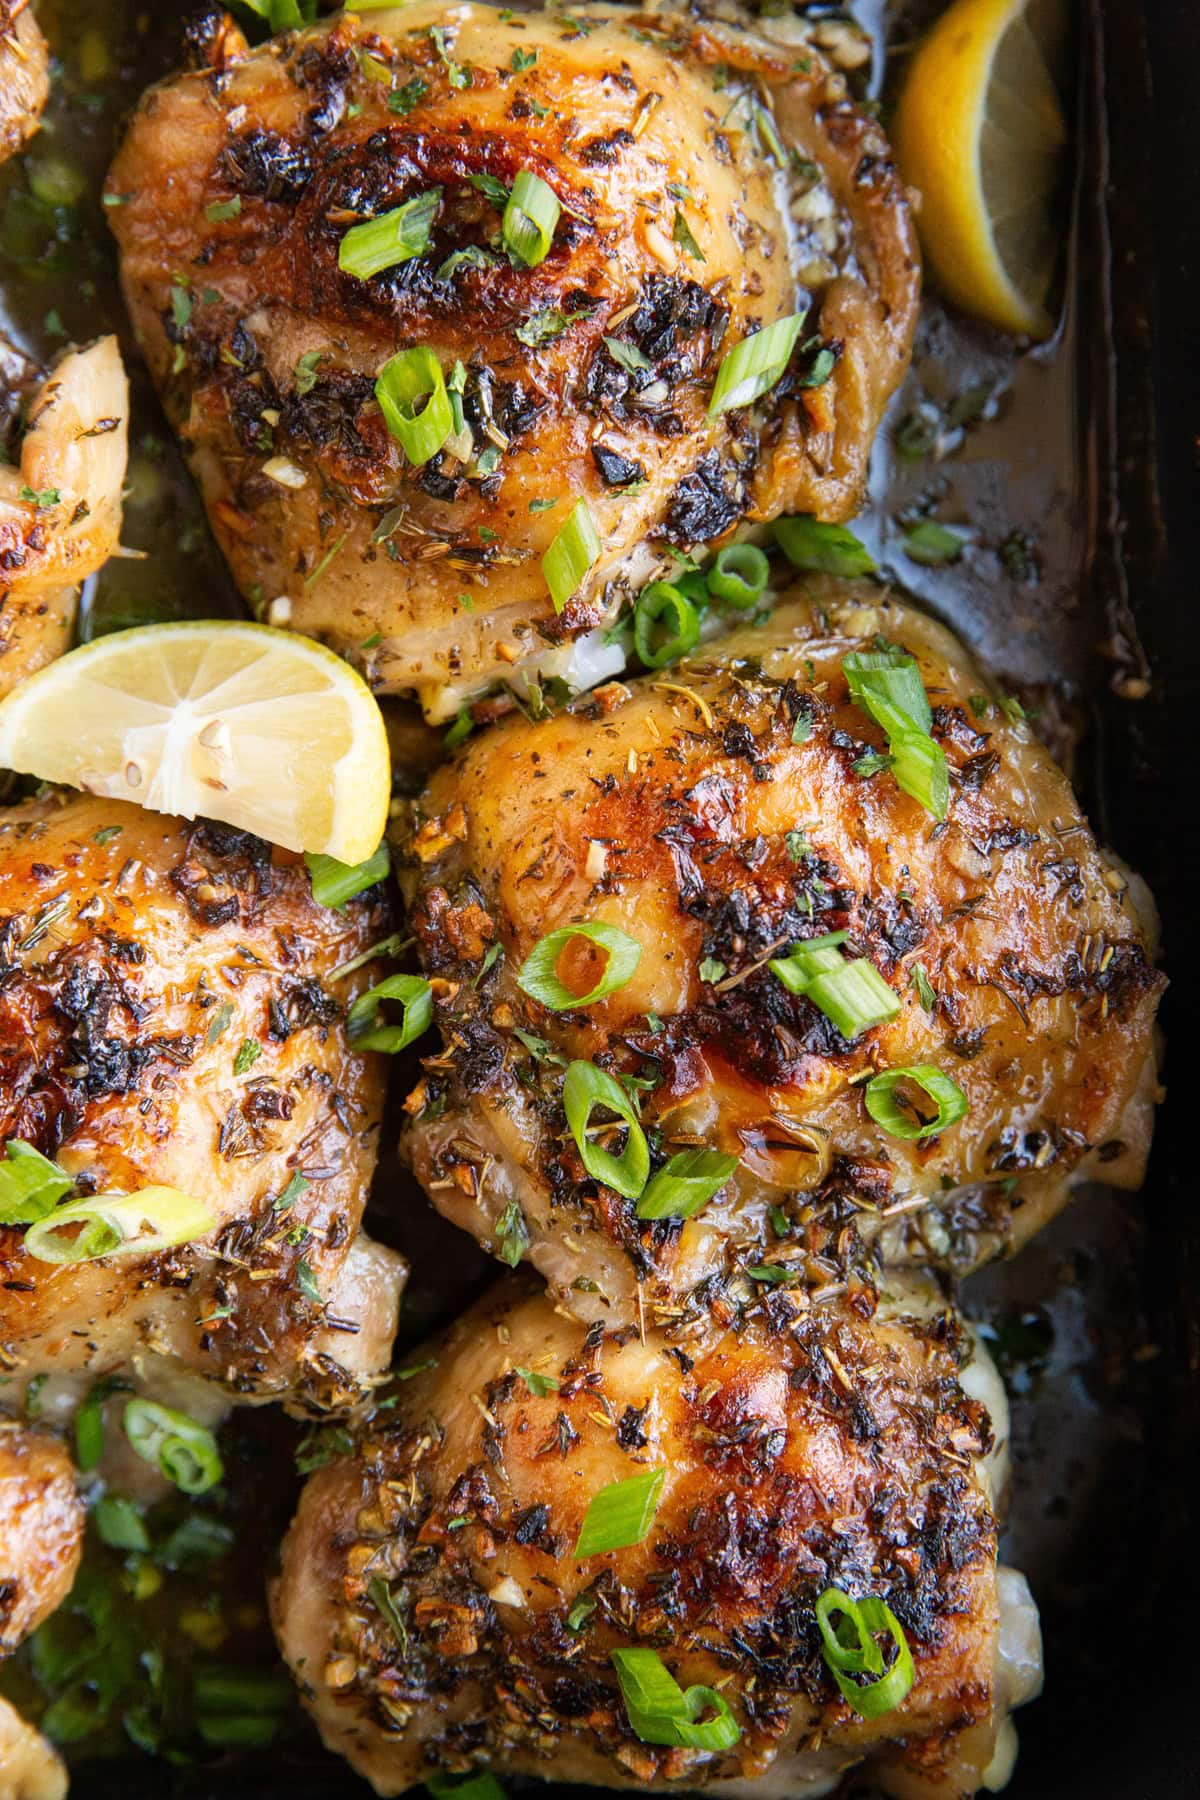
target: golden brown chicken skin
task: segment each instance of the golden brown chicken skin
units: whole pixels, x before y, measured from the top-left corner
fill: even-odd
[[[21,397],[29,399],[26,425],[8,467],[0,462],[0,698],[69,647],[80,581],[100,568],[118,548],[122,519],[122,491],[126,473],[129,401],[128,386],[116,338],[111,336],[64,356],[30,395],[9,382],[9,357],[0,358],[0,421],[22,410]]]
[[[37,130],[49,92],[49,54],[47,45],[34,16],[30,0],[0,0],[0,163],[18,151]]]
[[[337,969],[386,935],[390,912],[378,889],[351,903],[342,915],[317,905],[302,861],[224,826],[187,824],[101,799],[70,797],[17,806],[0,815],[0,1141],[23,1141],[59,1163],[83,1195],[165,1185],[189,1195],[214,1221],[212,1230],[175,1250],[57,1266],[28,1253],[22,1226],[0,1227],[0,1347],[12,1375],[83,1368],[99,1373],[157,1351],[252,1399],[294,1394],[319,1407],[356,1398],[360,1381],[388,1363],[402,1271],[398,1258],[363,1239],[358,1230],[375,1154],[383,1087],[380,1059],[351,1052],[342,1029],[346,1006],[371,976],[367,969],[340,979]]]
[[[994,1520],[976,1470],[990,1433],[986,1411],[957,1384],[965,1343],[954,1316],[876,1318],[843,1302],[814,1307],[799,1293],[772,1292],[720,1327],[674,1344],[659,1334],[582,1328],[519,1280],[506,1281],[417,1360],[434,1363],[364,1430],[358,1454],[310,1481],[286,1544],[273,1604],[279,1641],[324,1737],[384,1794],[397,1794],[435,1770],[461,1772],[475,1766],[613,1786],[696,1787],[758,1776],[769,1793],[827,1792],[843,1771],[870,1757],[883,1790],[915,1796],[972,1793],[991,1758],[1002,1711],[1025,1688],[1000,1667]],[[915,1684],[900,1709],[868,1722],[843,1702],[822,1659],[814,1602],[828,1586],[887,1597],[914,1654]],[[681,1683],[719,1688],[742,1733],[722,1755],[642,1743],[629,1725],[613,1676],[612,1650],[652,1646]],[[659,1468],[666,1472],[654,1521],[639,1544],[577,1560],[573,1550],[590,1500],[608,1484]]]
[[[30,1430],[0,1416],[0,1658],[12,1652],[65,1598],[73,1583],[81,1553],[85,1512],[77,1494],[74,1469],[64,1445],[50,1434]]]
[[[1023,719],[1000,705],[960,645],[940,626],[874,588],[813,579],[762,625],[741,629],[660,676],[611,687],[538,724],[516,717],[481,735],[435,776],[417,806],[403,855],[412,924],[434,994],[444,1044],[409,1103],[408,1155],[436,1205],[499,1254],[526,1252],[563,1300],[586,1318],[667,1318],[745,1278],[748,1265],[785,1263],[817,1285],[853,1281],[863,1239],[895,1257],[967,1267],[1000,1248],[1013,1248],[1057,1209],[1081,1175],[1134,1184],[1145,1156],[1153,1082],[1152,1021],[1161,984],[1125,880],[1098,850],[1065,780]],[[700,1144],[741,1158],[734,1179],[692,1219],[639,1220],[632,1202],[587,1175],[563,1116],[563,1066],[574,1057],[637,1081],[643,1127],[662,1136],[653,1163]],[[881,638],[916,657],[950,771],[949,812],[941,825],[880,764],[885,735],[850,698],[841,659]],[[642,947],[633,977],[599,1004],[554,1013],[519,990],[516,977],[542,935],[580,921],[607,922]],[[867,958],[900,1002],[897,1016],[849,1041],[812,1001],[789,992],[768,964],[794,943],[845,930],[844,956]],[[862,1085],[876,1072],[932,1064],[960,1087],[971,1109],[960,1122],[915,1142],[886,1134],[865,1109]],[[576,941],[558,971],[574,994],[589,992],[604,966]]]
[[[60,1441],[47,1433],[32,1431],[0,1415],[0,1661],[64,1601],[73,1583],[81,1555],[85,1517],[69,1455]],[[50,1745],[0,1697],[0,1800],[64,1800],[67,1789],[66,1771]]]
[[[214,526],[243,591],[272,618],[327,641],[359,662],[377,689],[418,691],[431,717],[451,716],[463,696],[515,671],[555,668],[579,686],[620,665],[619,653],[593,639],[570,653],[674,547],[714,542],[738,525],[799,508],[840,519],[858,507],[874,428],[907,362],[919,281],[908,207],[878,128],[860,113],[819,49],[665,8],[649,14],[586,4],[568,14],[421,3],[284,36],[251,53],[224,31],[212,52],[216,67],[181,76],[146,95],[109,177],[124,288],[146,354],[191,456]],[[427,346],[461,388],[462,428],[431,460],[414,467],[389,432],[374,396],[375,377],[390,355]],[[759,404],[708,416],[721,359],[752,332],[796,313],[805,321],[784,377]],[[348,229],[435,189],[439,197],[426,251],[367,279],[338,268]],[[547,256],[532,268],[509,259],[499,238],[505,194],[522,169],[549,184],[563,207]],[[579,499],[587,500],[603,549],[560,617],[555,614],[540,561]]]

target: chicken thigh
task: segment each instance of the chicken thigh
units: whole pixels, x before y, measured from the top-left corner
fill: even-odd
[[[670,1318],[762,1265],[782,1264],[815,1285],[854,1281],[861,1238],[894,1258],[966,1268],[1027,1238],[1084,1175],[1133,1185],[1144,1162],[1154,1084],[1152,1025],[1160,983],[1127,878],[1099,851],[1064,779],[1015,707],[999,700],[961,646],[939,625],[874,588],[813,578],[763,622],[710,645],[662,676],[606,688],[550,718],[501,722],[436,773],[414,811],[402,879],[444,1043],[409,1102],[408,1156],[438,1208],[510,1262],[526,1251],[562,1301],[586,1319]],[[584,1064],[585,1084],[621,1078],[651,1150],[645,1172],[699,1146],[739,1159],[736,1171],[694,1216],[649,1211],[588,1169],[564,1110],[567,1063]],[[950,781],[944,822],[898,785],[881,728],[850,696],[843,658],[884,644],[915,658]],[[637,965],[596,1004],[554,1011],[517,981],[544,936],[581,922],[615,930]],[[892,1015],[847,1039],[829,1014],[784,981],[791,946],[834,935],[834,967],[855,963]],[[952,1082],[964,1115],[939,1130],[920,1111],[880,1125],[873,1077],[918,1067]],[[574,937],[557,961],[567,1000],[588,993],[607,971],[601,952]]]
[[[907,203],[879,129],[852,104],[845,82],[792,19],[732,25],[698,10],[579,7],[568,13],[421,2],[284,35],[251,52],[226,29],[213,38],[213,66],[173,79],[145,96],[109,176],[125,296],[238,582],[262,614],[322,639],[357,661],[378,690],[417,690],[431,718],[445,717],[494,679],[555,670],[578,687],[620,667],[621,653],[596,631],[674,547],[712,542],[746,522],[800,509],[839,519],[858,507],[875,427],[908,359],[920,275]],[[438,444],[401,447],[375,397],[380,368],[399,351],[416,351],[438,396],[421,415]],[[791,319],[797,326],[765,377],[716,392],[750,334]],[[541,254],[514,252],[510,195],[521,177],[556,220]],[[412,241],[365,274],[351,235],[382,215],[409,220]],[[576,529],[582,500],[597,538],[553,603],[542,559]]]
[[[31,0],[0,0],[0,164],[15,153],[37,131],[49,92],[49,51],[32,10]]]
[[[28,803],[0,815],[0,1139],[51,1158],[83,1202],[143,1192],[170,1189],[183,1197],[191,1241],[140,1254],[141,1214],[124,1205],[128,1241],[75,1260],[46,1260],[25,1244],[39,1213],[0,1213],[0,1346],[13,1373],[104,1371],[154,1353],[177,1359],[249,1399],[295,1395],[318,1407],[350,1401],[389,1358],[402,1272],[399,1259],[358,1233],[384,1098],[381,1058],[353,1052],[343,1031],[346,1008],[370,974],[339,970],[387,934],[389,907],[377,888],[338,912],[317,905],[302,861],[224,826],[186,824],[108,800],[75,796]],[[62,1258],[66,1222],[46,1253]]]
[[[511,1278],[433,1345],[396,1405],[365,1426],[357,1454],[311,1479],[285,1547],[273,1605],[279,1642],[325,1739],[387,1796],[429,1777],[476,1767],[610,1785],[801,1795],[828,1793],[845,1770],[869,1759],[876,1785],[907,1800],[968,1794],[1011,1762],[1006,1712],[1038,1685],[1037,1617],[1020,1576],[996,1573],[994,1519],[978,1466],[992,1435],[987,1413],[958,1383],[968,1341],[953,1314],[825,1303],[775,1290],[720,1326],[678,1336],[582,1327]],[[823,1655],[814,1604],[827,1588],[885,1599],[906,1635],[916,1678],[901,1704],[875,1718],[842,1700]],[[679,1683],[717,1690],[739,1733],[724,1752],[648,1743],[625,1712],[610,1657],[629,1648],[653,1649]],[[574,1547],[590,1504],[612,1483],[661,1475],[656,1507],[613,1548],[579,1556]]]
[[[128,387],[116,337],[105,337],[86,349],[67,353],[33,395],[25,430],[10,467],[0,465],[0,699],[27,676],[68,649],[80,582],[101,567],[118,547],[122,518],[122,493],[126,470],[129,402]],[[13,409],[0,403],[0,420]]]
[[[73,1466],[62,1442],[46,1433],[32,1431],[0,1416],[0,1659],[7,1655],[61,1603],[71,1588],[80,1561],[84,1528],[84,1509],[78,1497]],[[67,1786],[65,1770],[49,1744],[0,1697],[0,1800],[63,1800]]]

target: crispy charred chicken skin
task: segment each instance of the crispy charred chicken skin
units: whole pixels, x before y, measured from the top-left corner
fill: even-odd
[[[190,455],[217,534],[242,588],[271,618],[323,639],[357,659],[380,690],[417,690],[431,716],[444,717],[491,680],[538,667],[584,685],[621,664],[593,631],[674,547],[712,543],[739,524],[800,509],[839,519],[857,509],[878,417],[907,364],[918,289],[918,260],[906,202],[880,131],[850,101],[844,78],[787,22],[738,25],[668,8],[646,14],[586,4],[567,14],[420,3],[287,34],[252,52],[228,29],[213,38],[211,65],[147,93],[109,176],[125,293],[144,349]],[[373,390],[386,359],[411,346],[433,350],[462,410],[452,441],[418,468],[389,433]],[[785,375],[758,404],[708,416],[721,359],[751,333],[795,313],[805,320]],[[338,267],[348,230],[423,195],[436,197],[426,249],[363,279]],[[500,236],[505,197],[522,169],[550,185],[563,208],[547,256],[531,268],[508,256]],[[579,498],[587,500],[603,549],[558,617],[540,561]]]
[[[122,491],[126,472],[129,396],[116,337],[105,337],[86,349],[67,353],[34,392],[13,467],[0,466],[0,699],[27,676],[68,649],[80,581],[100,568],[118,547],[122,516]],[[20,397],[15,385],[10,389],[9,358],[0,356],[0,425]]]
[[[397,1257],[362,1237],[359,1225],[375,1154],[383,1087],[380,1059],[353,1053],[344,1036],[344,1009],[368,976],[335,972],[386,933],[389,910],[376,889],[339,914],[315,904],[303,862],[225,826],[186,824],[114,802],[74,796],[10,808],[0,817],[0,1140],[22,1141],[57,1161],[84,1194],[167,1186],[189,1195],[216,1220],[208,1235],[172,1251],[56,1266],[26,1252],[22,1227],[0,1227],[0,1339],[7,1368],[20,1375],[82,1368],[98,1373],[154,1352],[177,1359],[246,1398],[297,1397],[319,1408],[355,1399],[361,1379],[387,1366],[403,1270]]]
[[[913,1797],[972,1793],[993,1758],[1007,1708],[1036,1686],[1037,1620],[1020,1577],[1005,1575],[1007,1642],[1002,1653],[994,1520],[978,1465],[991,1436],[987,1412],[958,1385],[967,1339],[947,1312],[882,1315],[775,1291],[720,1326],[674,1341],[657,1332],[585,1330],[521,1281],[509,1279],[428,1350],[437,1365],[407,1384],[396,1408],[365,1426],[357,1454],[311,1479],[286,1544],[273,1606],[280,1643],[324,1737],[384,1794],[400,1793],[433,1770],[464,1771],[475,1765],[612,1786],[708,1786],[780,1795],[828,1792],[843,1771],[867,1759],[883,1791]],[[824,1665],[813,1604],[828,1586],[885,1597],[907,1633],[917,1677],[900,1709],[874,1722],[853,1715]],[[680,1682],[718,1688],[742,1731],[724,1755],[644,1744],[631,1729],[613,1677],[612,1650],[652,1645]],[[589,1501],[608,1484],[657,1468],[666,1472],[654,1521],[638,1545],[578,1560],[573,1551]]]
[[[813,1284],[852,1279],[860,1235],[891,1257],[963,1268],[1026,1239],[1084,1175],[1132,1186],[1142,1173],[1153,1091],[1152,1023],[1160,984],[1126,878],[1099,852],[1064,778],[1021,717],[1008,715],[960,645],[939,625],[869,588],[814,578],[760,627],[743,628],[663,675],[608,688],[537,724],[516,716],[482,735],[433,777],[412,818],[402,878],[445,1041],[409,1102],[408,1156],[437,1207],[498,1253],[522,1245],[563,1302],[587,1319],[667,1318],[743,1277],[746,1265],[786,1262]],[[642,1125],[661,1133],[661,1157],[701,1144],[741,1157],[734,1179],[692,1219],[638,1220],[633,1203],[587,1175],[563,1114],[564,1065],[574,1057],[638,1080]],[[950,810],[943,826],[901,789],[883,761],[884,734],[850,698],[841,660],[880,636],[916,657],[950,772]],[[600,1004],[553,1013],[520,991],[516,975],[543,934],[579,921],[608,922],[642,946],[634,976]],[[796,942],[844,929],[847,954],[866,956],[902,1002],[898,1016],[848,1042],[811,1000],[790,993],[768,964]],[[962,1088],[971,1111],[946,1131],[915,1141],[885,1134],[865,1110],[862,1084],[878,1070],[934,1064]],[[574,994],[589,992],[605,965],[577,940],[559,968]]]
[[[38,26],[29,0],[0,0],[0,164],[8,159],[37,131],[49,92],[49,56],[47,44]]]

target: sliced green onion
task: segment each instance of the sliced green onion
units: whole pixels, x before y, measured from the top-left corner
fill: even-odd
[[[793,314],[744,339],[726,355],[720,367],[708,410],[710,417],[750,404],[774,387],[785,371],[803,322],[800,314]]]
[[[932,714],[916,660],[901,650],[850,654],[841,661],[852,699],[887,732],[894,776],[900,788],[918,800],[938,820],[945,818],[949,803],[949,781],[944,750],[931,739]]]
[[[649,1170],[649,1149],[632,1100],[616,1079],[587,1061],[578,1060],[569,1064],[564,1078],[563,1103],[568,1125],[588,1173],[626,1198],[636,1200],[645,1186]],[[628,1127],[626,1146],[619,1158],[592,1141],[587,1135],[592,1110],[600,1105],[617,1115]]]
[[[33,1224],[53,1211],[57,1203],[74,1185],[73,1179],[54,1162],[46,1158],[28,1143],[14,1139],[6,1144],[6,1158],[0,1165],[0,1225]]]
[[[556,612],[561,613],[567,602],[578,589],[589,571],[601,555],[601,541],[587,502],[579,499],[540,561]]]
[[[151,1539],[141,1514],[132,1502],[122,1497],[106,1494],[97,1501],[91,1512],[92,1521],[102,1542],[114,1549],[145,1554],[151,1550]]]
[[[739,610],[748,610],[758,603],[767,588],[770,571],[768,557],[757,546],[747,543],[727,545],[720,550],[706,576],[707,586],[712,595]]]
[[[506,1791],[496,1777],[487,1771],[481,1771],[458,1781],[439,1773],[433,1774],[425,1779],[424,1785],[435,1800],[449,1800],[449,1796],[454,1796],[454,1800],[506,1800]]]
[[[931,709],[916,659],[902,650],[850,653],[842,659],[842,670],[847,680],[852,699],[878,723],[890,732],[894,724],[893,711],[902,714],[910,727],[921,733],[929,733],[932,723]]]
[[[649,668],[663,668],[689,654],[699,641],[700,619],[694,606],[674,584],[656,581],[643,588],[637,599],[634,614],[634,641],[638,658]],[[655,630],[665,614],[667,618],[666,636]]]
[[[903,544],[906,555],[912,560],[925,566],[935,566],[955,562],[960,558],[967,540],[963,534],[947,527],[932,519],[923,519],[910,526],[905,532]]]
[[[514,257],[529,268],[540,264],[548,254],[561,212],[559,200],[547,183],[531,171],[522,169],[516,176],[503,212],[502,235],[505,246]]]
[[[659,1468],[608,1484],[591,1499],[584,1517],[573,1554],[579,1559],[640,1544],[649,1532],[658,1508],[666,1471]]]
[[[439,451],[453,430],[453,413],[442,368],[434,352],[426,345],[406,350],[389,359],[381,371],[375,385],[375,394],[390,433],[401,445],[413,466],[421,466]],[[419,414],[416,409],[422,399],[425,403]]]
[[[805,995],[811,982],[818,974],[832,972],[845,965],[844,959],[838,955],[837,948],[847,940],[848,933],[842,930],[793,945],[787,958],[772,959],[769,966],[792,994]]]
[[[770,967],[790,992],[806,997],[822,1011],[849,1042],[870,1027],[895,1017],[901,1009],[901,1002],[867,958],[847,961],[839,955],[838,947],[848,936],[842,931],[793,946],[787,958],[771,960]]]
[[[938,821],[945,820],[949,805],[949,778],[944,749],[930,737],[911,732],[905,732],[888,738],[892,760],[892,774],[898,786],[916,800]]]
[[[532,949],[517,977],[518,985],[524,993],[553,1011],[565,1011],[587,1006],[605,998],[627,984],[638,967],[643,945],[616,926],[601,921],[584,922],[558,929],[546,935]],[[598,982],[586,994],[576,994],[561,981],[556,973],[557,965],[568,944],[578,937],[596,945],[605,953],[605,967]]]
[[[778,519],[772,527],[775,540],[795,568],[851,577],[874,572],[877,566],[871,554],[856,536],[844,526],[820,521],[808,515],[797,515]]]
[[[313,897],[317,904],[336,911],[343,910],[348,901],[380,881],[387,875],[390,865],[389,849],[385,841],[371,857],[358,865],[347,865],[328,855],[305,852],[305,861],[310,874]]]
[[[364,280],[422,254],[428,247],[431,227],[441,199],[442,188],[435,187],[415,196],[398,207],[350,229],[342,238],[339,247],[339,269],[357,278]]]
[[[354,1048],[389,1053],[399,1052],[422,1035],[429,1027],[433,1014],[432,989],[429,981],[421,977],[401,974],[390,977],[367,991],[352,1003],[347,1016],[347,1035]],[[402,1021],[399,1026],[379,1024],[381,1008],[385,1000],[400,1001],[402,1008]]]
[[[808,985],[807,996],[831,1021],[847,1041],[852,1041],[865,1030],[894,1018],[901,1009],[901,1002],[871,963],[864,958],[844,963],[836,971],[820,974]]]
[[[864,1100],[869,1116],[884,1130],[897,1138],[918,1140],[941,1132],[968,1115],[969,1103],[961,1088],[948,1076],[933,1065],[913,1065],[889,1070],[876,1075],[865,1085]],[[917,1090],[925,1103],[911,1092]]]
[[[173,1188],[151,1186],[129,1195],[99,1194],[65,1204],[30,1226],[23,1241],[27,1254],[51,1264],[72,1264],[110,1256],[147,1255],[192,1241],[213,1229],[217,1220],[189,1196]]]
[[[145,1461],[158,1466],[162,1474],[183,1492],[194,1495],[206,1492],[220,1481],[224,1471],[215,1438],[211,1431],[184,1413],[149,1400],[139,1398],[127,1402],[123,1417],[124,1430],[131,1447]]]
[[[668,1217],[690,1218],[713,1197],[737,1169],[740,1159],[735,1155],[721,1153],[710,1149],[696,1148],[677,1153],[649,1181],[637,1205],[637,1216],[647,1221]]]
[[[742,1734],[725,1699],[713,1689],[697,1685],[683,1691],[653,1649],[613,1650],[612,1657],[630,1726],[640,1741],[660,1745],[690,1747],[712,1752],[724,1751],[737,1742]],[[715,1717],[698,1723],[704,1709],[711,1708]]]
[[[817,1622],[823,1638],[823,1657],[844,1699],[863,1718],[878,1718],[896,1709],[914,1686],[915,1674],[912,1656],[902,1627],[886,1603],[872,1595],[856,1601],[832,1586],[821,1595],[816,1604]],[[884,1674],[884,1659],[874,1633],[887,1631],[897,1652],[890,1669]],[[869,1674],[878,1678],[864,1686],[849,1678],[857,1674]],[[847,1633],[853,1632],[854,1643],[846,1642]],[[833,1614],[842,1615],[835,1626]]]

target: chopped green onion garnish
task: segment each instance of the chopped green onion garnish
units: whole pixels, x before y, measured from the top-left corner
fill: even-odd
[[[375,394],[390,433],[401,445],[413,466],[421,466],[439,451],[453,431],[453,413],[442,368],[434,352],[426,346],[404,350],[384,364],[375,385]],[[420,401],[426,402],[419,413],[416,409]]]
[[[794,314],[776,322],[750,337],[745,338],[726,355],[720,367],[708,410],[710,417],[750,404],[774,387],[784,373],[803,323],[801,315]]]
[[[894,712],[901,713],[910,727],[921,733],[928,733],[932,723],[932,715],[916,659],[902,650],[850,653],[841,660],[852,699],[888,731],[894,726]]]
[[[360,996],[352,1003],[347,1016],[347,1035],[354,1048],[389,1053],[399,1052],[422,1035],[431,1023],[433,1014],[432,990],[429,982],[422,977],[400,974],[386,979]],[[381,1005],[386,1000],[399,1001],[402,1007],[402,1023],[398,1026],[379,1024]]]
[[[376,884],[387,875],[391,863],[387,842],[381,844],[372,857],[357,865],[347,865],[328,855],[305,852],[305,861],[310,873],[313,897],[317,904],[340,912],[349,900]]]
[[[852,1040],[871,1026],[890,1020],[901,1010],[901,1001],[865,957],[846,962],[837,949],[848,935],[843,931],[794,945],[787,958],[771,959],[770,968],[791,992],[808,998],[827,1016],[845,1038]]]
[[[358,279],[366,279],[423,253],[428,247],[431,227],[441,199],[442,188],[436,187],[417,195],[400,206],[346,231],[339,245],[339,268]]]
[[[540,561],[556,612],[561,613],[567,602],[578,589],[601,554],[601,541],[586,500],[579,499]]]
[[[766,589],[770,571],[768,559],[762,549],[747,543],[729,545],[720,550],[706,576],[708,590],[716,598],[740,610],[748,610],[758,603]]]
[[[742,1733],[726,1700],[714,1689],[697,1685],[683,1691],[653,1649],[638,1648],[611,1652],[630,1726],[640,1741],[660,1745],[689,1747],[714,1752],[726,1750],[738,1741]],[[712,1709],[714,1717],[697,1723],[705,1709]]]
[[[638,596],[634,613],[634,643],[639,660],[649,668],[663,668],[689,654],[699,641],[700,621],[696,609],[674,584],[657,580],[644,588]],[[657,628],[665,614],[668,620],[665,637]]]
[[[53,1264],[70,1264],[112,1256],[147,1255],[191,1241],[211,1231],[218,1221],[192,1198],[172,1188],[151,1186],[129,1195],[98,1194],[60,1206],[30,1226],[23,1244],[28,1255]]]
[[[132,1502],[122,1497],[105,1494],[97,1501],[91,1512],[92,1521],[102,1542],[114,1549],[145,1554],[151,1550],[151,1539],[140,1513]]]
[[[917,800],[939,820],[945,817],[949,802],[949,781],[944,752],[929,735],[933,717],[915,658],[898,649],[881,652],[852,653],[841,660],[852,698],[888,735],[893,773],[898,785]]]
[[[574,1552],[575,1559],[579,1559],[636,1545],[642,1542],[651,1528],[657,1510],[666,1472],[662,1467],[608,1484],[591,1499],[581,1526]]]
[[[577,1060],[568,1065],[563,1086],[563,1103],[567,1121],[585,1167],[593,1177],[627,1198],[636,1200],[645,1186],[649,1170],[649,1149],[632,1100],[614,1077],[587,1061]],[[608,1109],[626,1124],[628,1131],[625,1149],[619,1158],[592,1141],[587,1135],[592,1111],[597,1105]]]
[[[856,1601],[832,1586],[821,1595],[816,1604],[816,1616],[823,1640],[823,1657],[844,1699],[863,1718],[878,1718],[900,1706],[916,1679],[912,1656],[903,1629],[886,1603],[872,1595]],[[890,1669],[884,1674],[884,1658],[874,1634],[887,1631],[897,1652]],[[878,1678],[866,1685],[858,1685],[850,1676],[867,1673]],[[833,1619],[834,1613],[842,1615],[836,1626]]]
[[[517,175],[505,205],[502,224],[502,235],[505,246],[514,257],[529,268],[540,264],[548,254],[561,211],[560,203],[548,184],[531,171],[523,169]]]
[[[221,1480],[224,1470],[213,1433],[185,1413],[139,1397],[127,1403],[123,1417],[124,1430],[131,1446],[141,1459],[158,1466],[162,1474],[183,1492],[194,1495],[205,1492]]]
[[[5,1160],[0,1163],[0,1225],[32,1224],[52,1212],[57,1203],[74,1185],[73,1179],[56,1164],[43,1156],[32,1146],[20,1140],[7,1142]]]
[[[456,1781],[440,1773],[426,1777],[424,1786],[438,1800],[449,1800],[450,1795],[456,1800],[506,1800],[506,1791],[494,1775],[485,1770]]]
[[[903,548],[910,559],[927,567],[954,562],[960,558],[967,540],[962,534],[931,519],[922,519],[908,528],[904,535]]]
[[[851,577],[874,572],[877,566],[871,554],[855,535],[842,525],[822,522],[806,514],[777,519],[772,527],[775,540],[795,568]]]
[[[649,1181],[637,1205],[637,1216],[645,1221],[670,1217],[691,1217],[714,1196],[736,1170],[740,1159],[735,1155],[721,1153],[710,1149],[696,1148],[677,1153]]]
[[[922,1139],[943,1131],[967,1115],[970,1106],[961,1088],[948,1076],[933,1065],[914,1065],[888,1070],[876,1075],[866,1085],[863,1098],[870,1117],[890,1135],[909,1140]]]
[[[534,946],[518,974],[518,984],[524,993],[553,1011],[564,1011],[590,1005],[619,990],[633,977],[642,953],[642,944],[615,926],[598,921],[580,923],[555,930],[544,937]],[[557,965],[568,944],[579,937],[597,945],[605,954],[605,966],[599,981],[585,994],[573,993],[556,974]]]

